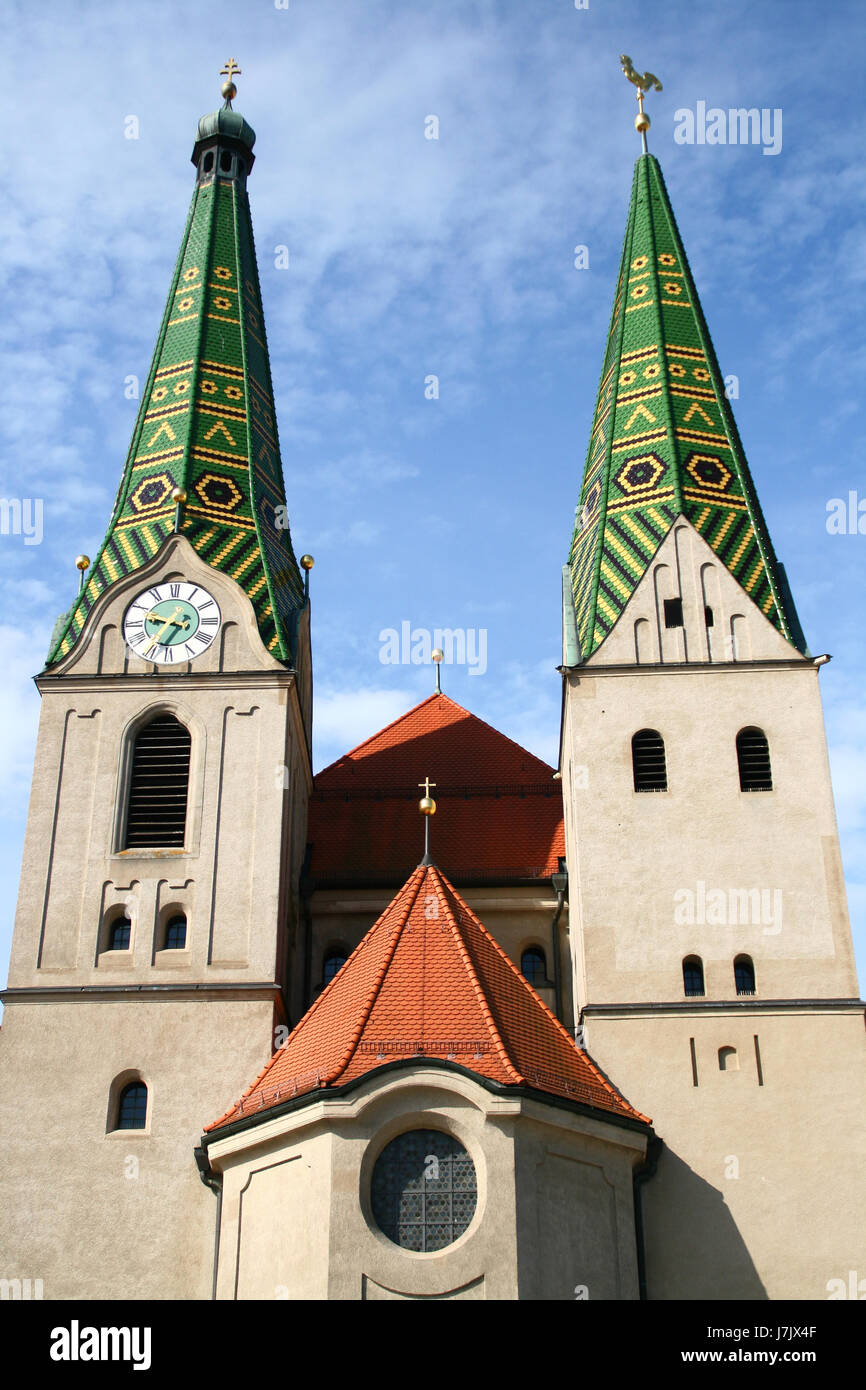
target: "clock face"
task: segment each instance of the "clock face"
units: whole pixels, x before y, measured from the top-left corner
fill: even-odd
[[[131,651],[147,661],[167,665],[193,660],[209,648],[221,627],[221,613],[216,600],[204,588],[187,582],[179,581],[155,585],[139,594],[132,602],[124,618],[124,638]]]

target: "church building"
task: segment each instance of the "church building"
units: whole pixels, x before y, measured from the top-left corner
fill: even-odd
[[[57,623],[38,685],[41,714],[0,1049],[0,1276],[40,1283],[45,1299],[531,1300],[818,1299],[866,1263],[862,1222],[866,1160],[866,1051],[819,690],[820,657],[810,654],[766,526],[658,162],[647,150],[644,104],[622,256],[570,551],[563,569],[560,766],[552,768],[437,689],[419,704],[314,777],[310,567],[292,548],[248,192],[256,134],[235,109],[235,60],[228,62],[221,108],[198,121],[193,197],[113,513],[95,561],[79,556],[80,592]]]

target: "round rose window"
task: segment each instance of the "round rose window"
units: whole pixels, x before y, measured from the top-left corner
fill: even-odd
[[[413,1130],[398,1136],[383,1149],[374,1166],[371,1189],[372,1212],[379,1228],[394,1243],[407,1250],[421,1252],[437,1251],[453,1243],[469,1226],[477,1205],[477,1184],[474,1163],[465,1148],[450,1135],[435,1130]]]

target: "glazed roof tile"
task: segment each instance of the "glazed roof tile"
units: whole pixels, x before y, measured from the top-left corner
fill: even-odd
[[[398,1060],[434,1058],[457,1063],[480,1076],[503,1085],[527,1087],[589,1106],[606,1114],[649,1123],[617,1091],[576,1043],[437,867],[421,864],[246,1092],[209,1130],[266,1112],[296,1096],[341,1086]]]
[[[476,878],[529,879],[550,877],[565,854],[561,791],[554,769],[443,694],[434,694],[316,775],[310,806],[311,877],[317,882],[404,881],[417,861],[419,849],[418,785],[428,775],[436,785],[437,812],[431,827],[436,860],[450,876],[461,881]]]

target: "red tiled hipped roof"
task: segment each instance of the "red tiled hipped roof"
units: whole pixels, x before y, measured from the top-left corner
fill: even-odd
[[[554,778],[554,769],[444,695],[436,693],[316,775],[309,813],[310,873],[316,882],[405,879],[417,862],[420,844],[417,809],[418,785],[428,775],[436,785],[437,813],[430,828],[437,861],[452,878],[547,878],[558,870],[558,860],[565,854],[561,786]]]
[[[437,867],[420,865],[247,1091],[209,1130],[264,1112],[302,1093],[341,1086],[393,1061],[434,1057],[452,1061],[483,1077],[507,1085],[525,1086],[583,1103],[610,1114],[647,1122],[612,1086],[574,1041]]]

